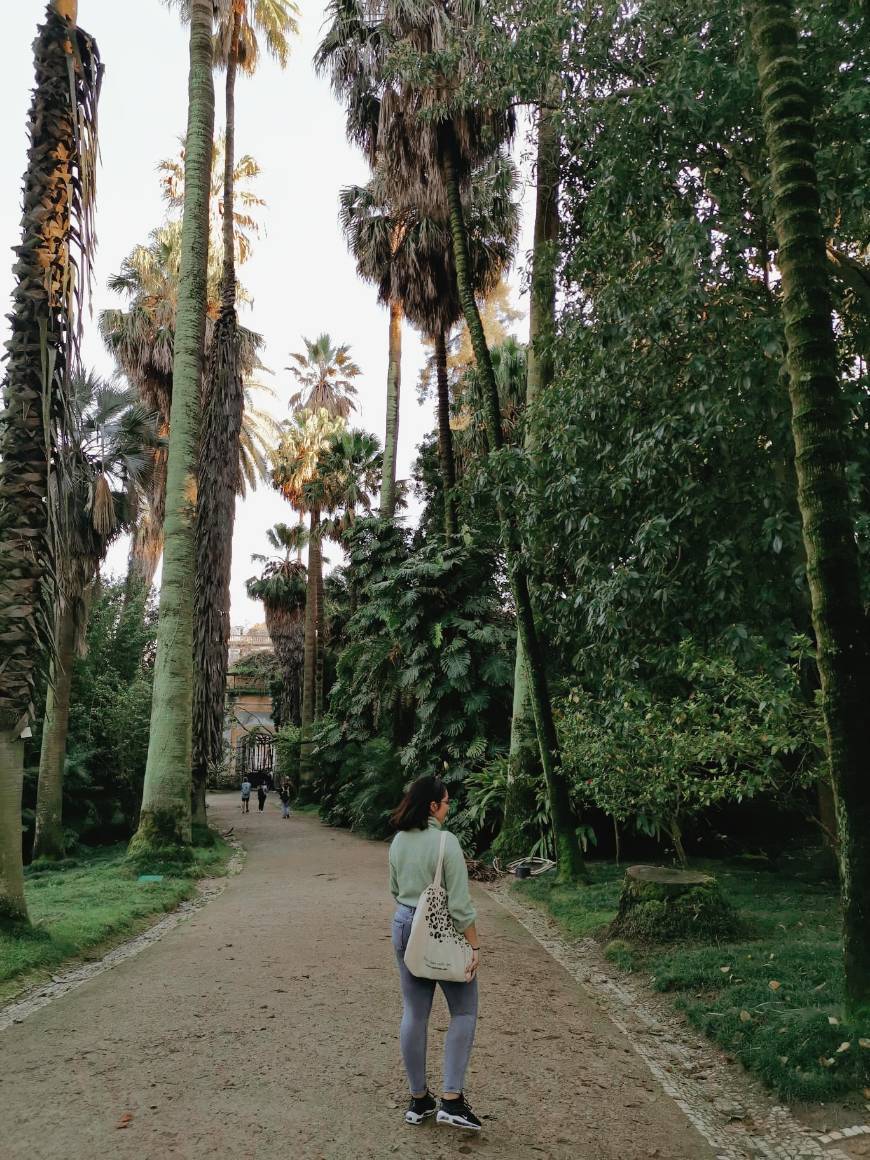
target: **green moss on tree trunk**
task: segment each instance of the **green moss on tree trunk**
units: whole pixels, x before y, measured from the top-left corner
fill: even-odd
[[[798,489],[829,756],[838,820],[847,1000],[852,1010],[870,1006],[870,716],[866,713],[870,690],[866,621],[861,596],[854,522],[845,471],[847,416],[838,374],[811,119],[812,103],[803,79],[797,31],[790,4],[782,0],[756,0],[750,5],[752,42],[756,57],[766,144],[769,158],[782,297]]]
[[[131,855],[138,858],[149,847],[158,852],[173,843],[179,850],[191,841],[191,741],[193,673],[193,581],[195,570],[194,528],[199,411],[207,295],[208,216],[214,115],[214,94],[212,72],[212,0],[193,0],[191,15],[188,125],[186,137],[184,210],[174,351],[173,384],[167,478],[165,537],[150,736],[139,828],[131,844]]]

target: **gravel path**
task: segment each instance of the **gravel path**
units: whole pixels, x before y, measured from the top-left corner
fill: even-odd
[[[480,1138],[430,1123],[416,1130],[402,1123],[405,1090],[396,1041],[400,1004],[389,933],[392,904],[386,891],[386,848],[297,815],[285,822],[273,794],[264,814],[240,815],[235,797],[215,797],[211,817],[224,829],[231,824],[249,852],[245,868],[220,896],[151,946],[0,1033],[0,1105],[3,1109],[2,1160],[84,1160],[111,1155],[118,1160],[204,1160],[383,1160],[392,1156],[428,1160],[475,1154],[493,1159],[712,1160],[713,1153],[602,1009],[494,899],[476,890],[485,955],[481,975],[481,1015],[467,1092],[485,1123]],[[447,1010],[439,996],[433,1014],[432,1081],[436,1083]]]

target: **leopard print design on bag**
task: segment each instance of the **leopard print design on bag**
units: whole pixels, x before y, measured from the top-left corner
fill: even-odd
[[[456,930],[448,908],[448,894],[444,887],[433,883],[429,890],[429,905],[425,916],[428,929],[431,937],[440,943],[451,941],[462,946],[466,941]]]

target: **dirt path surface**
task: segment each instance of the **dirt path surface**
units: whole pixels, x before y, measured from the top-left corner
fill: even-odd
[[[433,1124],[411,1129],[401,1119],[407,1096],[396,1043],[400,1002],[389,932],[392,904],[386,892],[386,847],[326,828],[309,816],[283,820],[273,794],[264,814],[240,815],[235,798],[218,797],[211,803],[213,821],[234,828],[249,852],[246,866],[219,897],[139,955],[90,981],[0,1034],[0,1106],[4,1111],[0,1155],[5,1160],[91,1160],[95,1158],[271,1160],[445,1159],[460,1155],[516,1160],[539,1156],[559,1160],[713,1160],[714,1154],[601,1009],[508,913],[480,890],[475,891],[485,952],[481,978],[481,1014],[467,1091],[485,1126],[480,1137]],[[439,995],[432,1014],[430,1080],[436,1085],[447,1009]]]

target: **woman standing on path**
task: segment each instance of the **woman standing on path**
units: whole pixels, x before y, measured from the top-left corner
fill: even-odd
[[[449,794],[441,778],[424,775],[413,782],[390,819],[397,830],[389,855],[391,892],[398,905],[392,925],[392,940],[400,973],[403,1002],[400,1043],[412,1099],[404,1116],[408,1123],[419,1124],[437,1112],[437,1122],[477,1131],[483,1127],[463,1095],[464,1078],[473,1043],[478,1009],[478,988],[476,975],[479,964],[479,942],[475,925],[476,913],[470,899],[467,868],[457,837],[447,833],[442,875],[448,896],[448,908],[455,927],[467,940],[473,952],[466,982],[439,982],[451,1015],[445,1043],[443,1093],[439,1109],[427,1086],[426,1065],[428,1022],[436,984],[434,980],[413,976],[403,961],[418,900],[435,876],[442,827],[449,810]]]
[[[263,812],[267,796],[268,790],[265,782],[261,782],[258,786],[257,792],[258,800],[258,808],[259,812]]]

